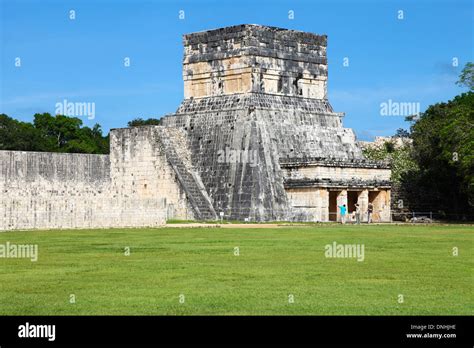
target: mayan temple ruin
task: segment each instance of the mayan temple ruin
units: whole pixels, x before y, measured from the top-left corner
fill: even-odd
[[[93,155],[0,151],[1,194],[0,217],[0,230],[28,228],[69,228],[129,226],[159,226],[169,219],[213,220],[220,218],[247,221],[337,221],[339,205],[346,204],[350,214],[358,201],[364,213],[370,201],[374,205],[374,221],[390,221],[390,170],[386,164],[365,159],[352,130],[342,126],[343,113],[333,111],[327,96],[327,36],[258,25],[240,25],[184,35],[184,58],[183,63],[184,99],[176,112],[162,117],[162,125],[115,129],[110,132],[110,155]]]

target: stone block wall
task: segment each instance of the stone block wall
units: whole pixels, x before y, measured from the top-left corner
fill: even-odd
[[[164,148],[163,141],[166,136],[163,127],[157,126],[140,127],[116,129],[111,130],[110,137],[111,149],[110,153],[111,171],[111,193],[112,199],[132,198],[137,200],[150,199],[163,199],[167,207],[167,219],[194,219],[193,212],[187,201],[185,192],[178,181],[175,172],[169,163]],[[188,149],[182,149],[182,155]]]
[[[101,155],[5,151],[0,151],[0,231],[23,229],[90,228],[161,226],[168,219],[194,219],[193,212],[162,147],[163,127],[141,127],[111,130],[111,155]]]
[[[359,166],[353,165],[352,167],[348,166],[326,165],[319,165],[317,163],[304,166],[285,167],[285,178],[291,180],[297,180],[301,179],[312,180],[316,179],[321,180],[326,179],[335,182],[342,182],[344,181],[349,183],[352,181],[381,183],[390,181],[391,170],[388,168],[380,168],[368,166]]]
[[[0,231],[20,229],[90,228],[141,226],[156,226],[164,223],[166,208],[162,199],[139,200],[133,197],[123,197],[113,199],[110,195],[110,161],[108,155],[96,155],[5,151],[0,151]]]
[[[50,153],[0,151],[0,188],[1,192],[0,209],[0,230],[30,228],[83,227],[92,222],[91,218],[98,209],[91,202],[91,197],[104,197],[109,183],[109,156],[73,155]]]
[[[184,35],[184,50],[183,73],[186,99],[239,93],[262,92],[271,94],[288,95],[322,99],[326,98],[327,72],[327,61],[326,54],[327,36],[272,27],[253,25],[239,25],[230,27]]]
[[[329,221],[329,193],[326,189],[310,188],[291,188],[286,191],[292,207],[295,212],[294,216],[294,220],[301,221],[307,221],[316,222]]]

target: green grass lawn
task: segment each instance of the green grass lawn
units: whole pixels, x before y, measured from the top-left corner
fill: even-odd
[[[0,315],[276,315],[470,315],[474,314],[473,277],[473,226],[360,225],[356,226],[323,225],[278,227],[267,229],[205,228],[115,229],[0,233],[0,243],[39,244],[39,258],[36,263],[26,259],[0,258]],[[326,258],[324,246],[334,242],[350,244],[365,244],[365,258],[362,263],[353,258]],[[76,303],[70,304],[70,294],[75,294]],[[459,248],[459,256],[453,256],[453,247]],[[234,247],[239,247],[240,255],[234,256]],[[125,256],[124,249],[130,247],[131,255]],[[403,295],[403,303],[398,302],[399,294]],[[184,294],[184,303],[180,303],[180,294]],[[289,303],[290,293],[295,303]]]

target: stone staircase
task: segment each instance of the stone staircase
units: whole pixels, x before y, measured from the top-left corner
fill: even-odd
[[[187,137],[184,131],[180,129],[163,127],[161,130],[161,139],[167,159],[174,170],[181,185],[194,211],[195,218],[199,220],[217,220],[217,215],[212,204],[211,200],[201,179],[192,164],[190,151],[187,142]]]

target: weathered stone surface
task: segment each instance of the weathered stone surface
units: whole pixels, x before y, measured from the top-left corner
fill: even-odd
[[[5,151],[0,151],[0,231],[15,229],[88,228],[135,226],[154,226],[162,224],[167,216],[163,198],[151,197],[142,201],[134,197],[123,196],[118,199],[112,199],[110,192],[111,181],[109,156],[101,155],[67,154]]]
[[[165,116],[163,126],[183,129],[188,135],[193,165],[198,171],[216,210],[233,219],[270,220],[327,220],[329,203],[328,190],[340,190],[338,202],[345,202],[346,190],[368,190],[390,192],[390,171],[384,163],[369,162],[364,157],[352,130],[342,127],[343,114],[334,112],[327,98],[326,83],[327,79],[326,36],[255,25],[242,25],[186,35],[184,39],[185,52],[183,67],[185,86],[185,98],[175,114]],[[222,152],[228,150],[256,155],[257,165],[241,161],[220,161]],[[307,202],[315,202],[314,195],[325,201],[303,208],[294,200],[296,191],[307,196]],[[383,218],[387,218],[385,204]]]
[[[164,136],[158,131],[164,127],[115,130],[111,131],[111,155],[95,155],[0,151],[0,231],[16,229],[89,228],[162,226],[168,218],[193,219],[194,215],[173,169],[160,145],[160,139]]]
[[[240,25],[231,27],[185,35],[184,40],[185,50],[183,64],[183,74],[185,89],[185,98],[233,94],[238,93],[259,92],[283,95],[296,95],[312,98],[326,98],[327,67],[326,48],[327,40],[326,36],[272,27],[253,25]]]
[[[171,165],[169,155],[163,145],[164,139],[170,137],[164,132],[163,127],[138,127],[134,128],[113,129],[110,134],[111,188],[112,199],[119,199],[123,197],[132,197],[138,200],[145,199],[163,199],[166,206],[166,218],[193,219],[194,215],[192,209],[187,201],[185,191],[180,184],[175,171]]]

